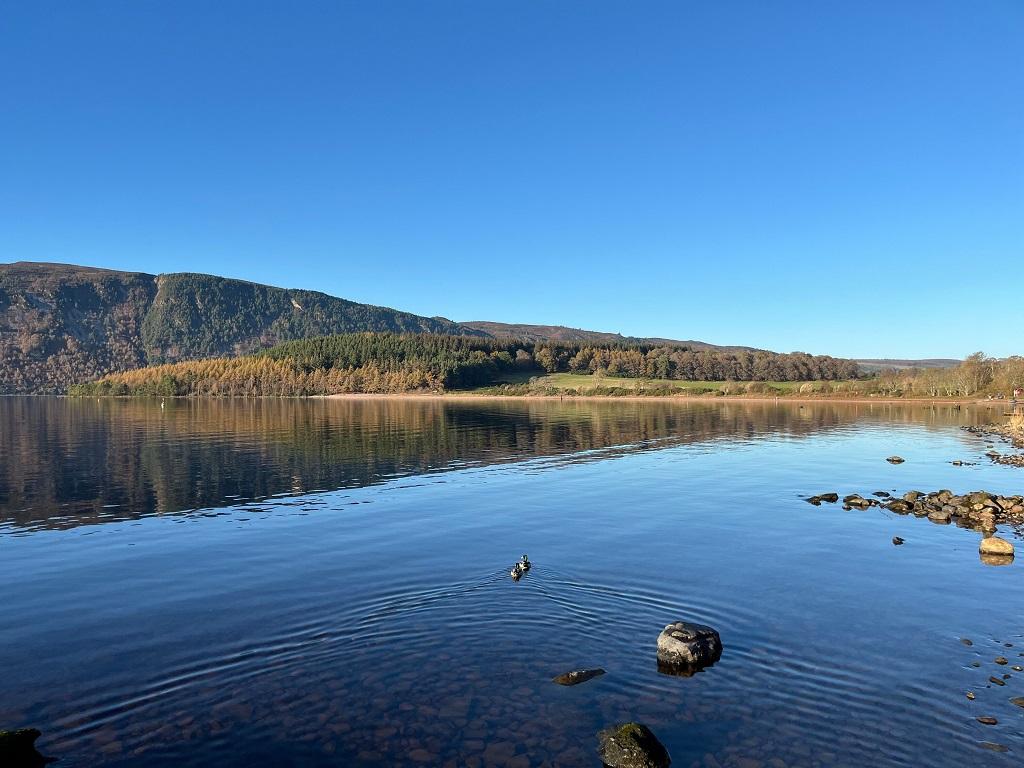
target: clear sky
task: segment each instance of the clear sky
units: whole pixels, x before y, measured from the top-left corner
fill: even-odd
[[[997,355],[1024,353],[1024,3],[1019,0],[849,0],[658,2],[431,0],[344,2],[8,0],[0,5],[0,261],[44,260],[153,272],[200,271],[301,288],[453,319],[540,323],[848,356],[959,357],[978,349]]]

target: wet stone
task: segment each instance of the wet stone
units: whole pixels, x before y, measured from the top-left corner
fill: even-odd
[[[6,768],[34,768],[44,765],[50,761],[38,752],[35,747],[35,742],[42,734],[36,729],[29,728],[9,731],[0,731],[0,764]]]
[[[996,536],[992,536],[982,539],[979,546],[980,554],[1004,556],[1013,556],[1014,552],[1013,545],[1008,541]]]
[[[719,633],[709,626],[681,621],[667,625],[657,639],[657,657],[660,670],[670,673],[677,669],[682,671],[691,673],[714,663],[720,658],[723,649]]]
[[[615,726],[603,731],[598,734],[599,745],[597,750],[603,764],[609,768],[668,768],[671,762],[668,752],[649,728],[641,724],[632,722]]]
[[[574,686],[588,681],[592,679],[606,674],[605,670],[601,668],[575,670],[564,673],[552,678],[553,682],[565,686]]]
[[[997,725],[998,721],[995,717],[985,716],[980,716],[975,718],[979,723],[987,725]]]

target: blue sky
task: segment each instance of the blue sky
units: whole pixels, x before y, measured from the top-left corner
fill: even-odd
[[[453,319],[541,323],[849,356],[962,356],[978,349],[999,355],[1024,352],[1024,6],[1020,0],[653,2],[422,1],[322,2],[60,2],[24,0],[0,5],[0,261],[45,260],[154,272],[201,271],[296,287]]]

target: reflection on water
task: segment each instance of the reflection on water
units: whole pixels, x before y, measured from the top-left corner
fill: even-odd
[[[868,420],[923,424],[976,423],[977,415],[942,406],[924,409],[889,405],[809,404],[793,406],[767,402],[695,403],[687,407],[665,402],[536,401],[342,400],[263,399],[254,401],[220,400],[0,398],[0,525],[57,527],[224,506],[275,495],[370,485],[403,475],[570,454],[585,461],[587,452],[610,448],[637,451],[684,443],[740,442],[769,434],[803,436]]]
[[[812,493],[984,488],[1020,493],[1024,472],[984,461],[985,441],[958,428],[991,418],[990,413],[881,405],[621,402],[256,401],[146,402],[0,398],[0,583],[0,728],[34,726],[44,731],[38,746],[71,768],[86,766],[597,766],[595,733],[616,722],[641,720],[666,744],[675,765],[702,768],[1017,765],[1024,747],[1024,710],[1010,701],[1024,694],[1023,560],[993,568],[979,561],[976,532],[873,509],[853,511],[802,501]],[[719,662],[690,677],[660,674],[654,653],[658,633],[676,619],[709,624],[720,631],[725,650]],[[569,688],[551,682],[560,673],[599,666],[607,673]],[[525,551],[535,565],[517,584],[508,577],[508,566]],[[895,452],[908,460],[895,467],[884,460]]]

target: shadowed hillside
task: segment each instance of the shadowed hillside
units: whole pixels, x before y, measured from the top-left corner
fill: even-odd
[[[442,318],[429,318],[386,308],[353,302],[312,291],[282,289],[228,278],[186,273],[159,276],[68,265],[19,262],[0,266],[0,393],[64,392],[70,385],[147,364],[251,353],[284,341],[331,334],[360,331],[485,335]]]

